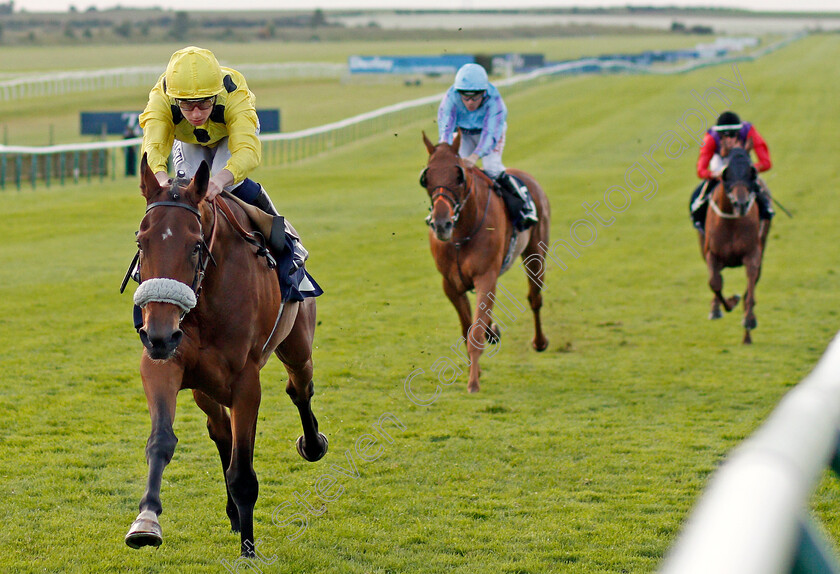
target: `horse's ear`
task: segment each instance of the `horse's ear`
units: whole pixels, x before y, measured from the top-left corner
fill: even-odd
[[[452,147],[455,153],[457,154],[459,150],[460,146],[461,138],[461,131],[459,128],[453,140]]]
[[[160,191],[160,185],[151,169],[149,168],[147,158],[147,153],[144,153],[141,160],[140,165],[141,180],[140,185],[141,194],[148,200]]]
[[[201,201],[204,197],[206,193],[210,177],[210,169],[206,161],[202,160],[202,161],[192,181],[192,186],[196,196],[197,201]]]
[[[435,147],[429,139],[426,134],[424,130],[422,133],[423,137],[423,141],[430,155],[434,152]]]

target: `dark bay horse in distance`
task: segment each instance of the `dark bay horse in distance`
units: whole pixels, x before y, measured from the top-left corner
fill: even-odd
[[[514,230],[503,201],[494,191],[492,180],[476,167],[466,169],[459,155],[460,133],[456,134],[452,144],[440,143],[435,146],[423,132],[423,140],[429,154],[428,164],[421,176],[421,183],[431,198],[431,213],[428,219],[430,246],[437,268],[443,277],[443,289],[458,313],[463,339],[466,343],[470,362],[468,392],[479,391],[479,358],[488,342],[495,343],[499,341],[501,317],[494,323],[493,310],[499,276],[512,266],[518,256],[522,256],[529,281],[528,299],[534,316],[535,335],[531,345],[538,351],[546,350],[548,342],[542,330],[540,315],[545,260],[539,244],[548,245],[550,216],[549,202],[543,190],[534,178],[525,172],[512,169],[507,171],[525,183],[535,201],[539,222],[518,235],[512,245]],[[471,311],[467,293],[471,288],[476,290],[476,306],[474,315]]]
[[[747,285],[744,301],[744,312],[743,325],[745,329],[743,343],[748,344],[752,342],[751,331],[757,327],[757,321],[754,313],[756,285],[760,276],[764,247],[760,239],[760,222],[755,188],[757,175],[755,167],[751,163],[749,152],[742,148],[734,148],[729,153],[729,161],[710,197],[705,226],[705,240],[703,252],[709,275],[709,285],[714,294],[711,305],[710,319],[721,318],[721,306],[729,313],[741,299],[737,294],[727,299],[722,295],[723,281],[721,272],[723,268],[745,266]]]
[[[143,323],[138,332],[144,347],[139,368],[151,418],[151,432],[146,447],[149,480],[139,506],[140,513],[124,539],[131,548],[161,545],[162,537],[158,516],[162,511],[160,495],[162,475],[178,443],[173,431],[177,393],[182,389],[191,388],[195,402],[207,416],[207,428],[221,458],[227,492],[226,510],[233,532],[241,532],[241,551],[243,556],[254,556],[253,512],[258,493],[258,481],[252,464],[258,411],[261,399],[260,370],[274,352],[285,365],[289,378],[286,390],[299,411],[304,433],[297,441],[298,454],[312,462],[324,456],[328,445],[311,410],[313,364],[311,356],[316,320],[315,298],[307,298],[300,302],[282,302],[277,275],[244,239],[242,232],[253,228],[241,207],[219,196],[212,202],[204,201],[210,173],[204,162],[192,180],[175,179],[169,187],[161,187],[143,157],[141,164],[141,191],[148,204],[138,232],[140,285],[135,294],[135,303],[143,309]]]

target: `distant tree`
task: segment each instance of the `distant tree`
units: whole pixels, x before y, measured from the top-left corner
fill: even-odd
[[[269,22],[267,25],[259,30],[258,35],[261,39],[270,39],[276,37],[276,29],[273,23]]]
[[[315,10],[312,16],[311,23],[311,27],[316,28],[325,26],[327,24],[325,14],[321,8]]]
[[[86,12],[90,13],[97,12],[98,10],[96,6],[92,5],[86,9]]]
[[[76,6],[74,5],[70,5],[69,8],[69,12],[74,14],[79,12]]]
[[[69,23],[64,26],[63,30],[63,34],[65,38],[74,39],[76,38],[75,32],[71,25]]]
[[[149,35],[149,25],[146,21],[140,25],[139,32],[140,36],[144,37],[142,38],[147,38]]]
[[[125,38],[130,38],[132,33],[132,29],[131,22],[127,21],[123,21],[122,23],[114,27],[113,30],[115,35]]]
[[[86,27],[83,32],[82,35],[85,39],[89,39],[89,40],[93,38],[92,30],[88,27]]]
[[[189,16],[187,12],[176,12],[170,31],[170,35],[174,40],[182,41],[186,39],[188,35],[188,30],[190,26]]]
[[[3,27],[1,23],[0,25],[0,43],[2,43],[3,37]]]

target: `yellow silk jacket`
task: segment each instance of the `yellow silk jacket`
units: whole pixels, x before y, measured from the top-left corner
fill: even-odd
[[[154,173],[167,170],[167,162],[175,138],[185,143],[214,147],[227,136],[231,157],[225,167],[234,175],[234,184],[242,181],[261,162],[261,143],[258,137],[259,125],[255,107],[255,95],[248,89],[244,76],[235,70],[223,67],[225,90],[217,95],[215,105],[207,121],[201,126],[193,126],[183,116],[174,98],[168,97],[165,92],[165,74],[161,77],[150,92],[147,106],[139,118],[139,124],[143,131],[143,152],[147,154],[147,163]]]

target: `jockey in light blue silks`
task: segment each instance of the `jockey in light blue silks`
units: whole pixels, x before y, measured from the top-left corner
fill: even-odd
[[[489,83],[487,73],[481,65],[470,63],[463,66],[458,70],[453,84],[446,93],[439,107],[438,114],[439,141],[452,144],[457,129],[461,131],[460,155],[467,166],[472,167],[481,159],[484,172],[495,181],[502,194],[514,225],[521,232],[538,221],[535,205],[526,188],[505,172],[502,157],[505,141],[507,109],[496,87]]]

